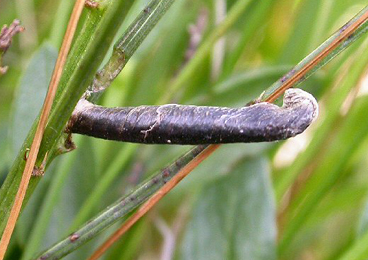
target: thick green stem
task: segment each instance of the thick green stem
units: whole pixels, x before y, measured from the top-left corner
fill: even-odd
[[[65,126],[76,104],[89,85],[92,81],[93,77],[112,42],[114,36],[123,20],[133,1],[120,0],[118,1],[101,1],[99,7],[90,11],[93,18],[86,22],[85,30],[89,28],[91,31],[82,33],[80,37],[89,37],[85,45],[75,45],[70,55],[59,85],[59,89],[55,99],[54,105],[45,132],[36,165],[39,167],[48,152],[49,163],[57,149],[57,142],[62,134]],[[1,221],[0,226],[0,234],[2,233],[11,207],[13,203],[14,199],[25,164],[24,158],[26,153],[26,149],[30,147],[35,131],[35,123],[21,149],[0,191],[0,217]],[[33,190],[38,181],[38,178],[32,178],[29,187],[28,194]],[[74,62],[77,66],[72,66]],[[94,26],[90,23],[95,22]],[[86,46],[84,49],[80,46]]]

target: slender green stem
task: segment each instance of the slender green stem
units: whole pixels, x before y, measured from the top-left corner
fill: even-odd
[[[59,259],[76,249],[94,237],[99,233],[116,222],[116,221],[125,216],[149,198],[174,176],[186,165],[194,158],[204,150],[208,146],[199,146],[192,149],[170,165],[162,170],[147,181],[140,185],[137,189],[127,196],[117,201],[106,210],[90,221],[80,229],[75,232],[49,249],[39,255],[36,259]]]
[[[107,81],[102,81],[105,88],[112,82],[111,74],[117,75],[117,70],[121,70],[134,52],[158,21],[171,5],[174,0],[153,0],[144,10],[141,14],[132,24],[127,31],[115,46],[112,57],[101,72],[96,75],[101,76],[108,75],[108,78],[101,77]],[[79,71],[78,67],[86,66],[79,61],[84,60],[83,53],[96,39],[90,36],[95,34],[101,23],[105,18],[105,13],[111,12],[115,15],[120,16],[120,24],[125,16],[121,13],[114,10],[122,10],[126,13],[129,9],[131,2],[129,2],[123,6],[118,6],[115,4],[113,12],[107,10],[112,10],[111,3],[101,2],[98,9],[91,9],[83,29],[75,44],[76,48],[73,49],[70,55],[61,84],[61,88],[72,82],[70,79],[72,77],[75,67],[77,67],[76,71]],[[93,208],[90,203],[97,196],[103,194],[118,172],[117,168],[121,167],[121,161],[119,157],[119,163],[114,163],[108,171],[108,175],[104,179],[90,196],[75,223],[78,223],[78,219],[84,219]],[[135,150],[134,146],[129,146],[130,148],[126,152],[131,155]],[[125,53],[125,59],[121,61],[119,54]],[[110,22],[110,28],[119,28],[115,23],[112,27]],[[103,54],[103,52],[95,50],[95,53],[99,53]],[[33,187],[38,183],[35,180]],[[83,79],[83,75],[78,77]],[[112,37],[107,38],[112,40]],[[102,82],[95,80],[95,82]]]
[[[102,82],[105,89],[117,75],[143,40],[149,33],[158,21],[171,5],[174,0],[154,0],[143,10],[141,14],[132,24],[120,40],[116,43],[112,57],[101,72],[97,74],[93,83],[102,83],[96,79],[107,79]],[[90,10],[90,12],[81,34],[74,45],[78,47],[71,52],[70,58],[65,70],[67,76],[63,77],[64,82],[61,83],[62,86],[68,84],[69,80],[73,72],[73,68],[78,66],[79,61],[83,58],[82,54],[94,38],[91,36],[99,25],[103,19],[108,6],[107,3],[100,4],[99,8]],[[101,196],[116,176],[119,171],[118,170],[127,160],[123,161],[119,158],[108,170],[106,175],[94,191],[86,202],[76,221],[76,225],[84,219],[93,208],[95,198]],[[127,159],[135,152],[135,146],[130,145],[127,150],[122,151]],[[121,60],[120,53],[124,53],[125,59]],[[130,8],[126,5],[123,9],[126,11]],[[40,242],[35,240],[32,244],[36,245]],[[45,213],[42,219],[49,217]],[[50,199],[46,205],[51,205]],[[39,227],[38,233],[43,232]],[[110,76],[114,73],[114,77]],[[95,85],[92,89],[96,89]],[[24,256],[29,256],[29,253]],[[116,25],[114,27],[119,28]],[[47,210],[42,212],[47,212]]]
[[[63,30],[65,30],[65,26],[67,23],[69,18],[68,15],[69,14],[71,10],[73,5],[73,1],[60,1],[55,16],[53,17],[53,21],[52,28],[50,31],[49,41],[55,46],[60,46],[62,41],[63,34]]]
[[[361,73],[365,68],[367,60],[363,58],[359,60],[354,57],[358,61],[349,70],[349,76],[342,81],[338,89],[329,95],[329,98],[326,102],[326,108],[328,111],[327,117],[323,121],[320,127],[315,131],[318,131],[318,135],[314,135],[306,150],[295,160],[291,166],[286,169],[276,181],[275,186],[275,192],[277,200],[279,203],[290,186],[295,180],[300,172],[314,159],[316,154],[321,150],[329,135],[334,125],[341,116],[341,107],[344,102],[351,91],[352,88],[355,87],[360,78]],[[363,55],[368,49],[364,47],[362,51],[357,52],[357,55]]]
[[[50,115],[41,146],[36,166],[40,166],[48,152],[48,164],[54,156],[57,150],[57,143],[72,112],[76,104],[87,88],[104,57],[119,26],[122,22],[133,1],[120,1],[102,1],[98,8],[90,10],[91,15],[97,16],[92,20],[98,22],[93,26],[85,26],[84,29],[92,29],[89,32],[81,33],[81,37],[88,35],[90,40],[85,48],[81,50],[81,45],[74,44],[74,47],[70,55],[59,86],[59,90],[55,98],[53,109]],[[21,149],[0,191],[0,217],[1,221],[0,226],[0,233],[2,233],[11,207],[12,206],[19,183],[25,164],[24,157],[27,149],[30,145],[34,136],[36,123],[35,123]],[[32,178],[29,187],[28,196],[38,183],[39,178]],[[73,61],[76,62],[76,67],[71,67]],[[80,54],[79,56],[73,55],[75,53]],[[100,15],[100,20],[96,17]]]
[[[59,198],[61,189],[62,188],[74,162],[75,162],[77,153],[73,153],[68,157],[64,157],[62,163],[63,167],[58,168],[58,170],[55,174],[54,178],[47,192],[47,195],[44,200],[41,207],[36,219],[35,218],[35,223],[29,238],[22,255],[22,260],[30,259],[36,252],[40,247],[43,239],[48,227],[53,211],[53,209]]]
[[[73,47],[71,51],[65,66],[64,72],[60,81],[59,88],[59,92],[67,85],[75,68],[79,68],[78,62],[82,59],[83,52],[87,47],[90,40],[90,36],[101,21],[106,9],[104,8],[99,8],[101,9],[89,11],[86,21],[81,32],[74,45],[79,47],[77,48]],[[0,201],[0,219],[6,219],[7,217],[8,211],[13,201],[25,164],[24,157],[27,149],[30,145],[33,138],[36,124],[34,123],[32,128],[27,137],[20,152],[17,157],[0,191],[0,198],[7,198]],[[38,182],[39,178],[32,178],[28,190],[29,195]],[[3,227],[5,221],[0,222],[0,233],[2,233]],[[55,98],[55,102],[64,102],[66,101],[59,100],[58,93]],[[49,156],[48,165],[52,160]],[[55,136],[56,132],[52,132],[53,136]],[[47,128],[51,127],[50,123]],[[82,70],[76,69],[78,70],[82,72]],[[47,134],[44,135],[46,138]]]
[[[316,71],[322,67],[352,43],[368,30],[368,6],[363,9],[352,19],[343,26],[335,33],[310,54],[299,63],[288,73],[278,81],[276,82],[264,92],[259,101],[274,100],[275,95],[285,90],[284,87],[288,88],[299,84],[306,79]],[[286,84],[290,82],[290,80],[295,78],[296,75],[301,76],[295,79],[298,80],[290,85]],[[358,21],[363,21],[358,27],[354,27]],[[352,34],[345,34],[345,33],[353,28]],[[310,62],[316,62],[313,64]]]
[[[317,136],[314,137],[313,144],[306,152],[307,154],[312,155],[319,149],[315,144],[320,143],[328,132],[328,126],[331,126],[338,113],[339,113],[340,105],[344,100],[349,91],[350,85],[346,88],[342,88],[340,93],[336,95],[336,98],[332,98],[330,102],[333,102],[331,109],[336,112],[330,114],[328,120],[324,122],[325,127],[323,127],[324,131]],[[323,51],[338,38],[341,33],[348,29],[352,24],[364,15],[367,15],[368,11],[368,7],[366,7],[355,17],[341,28],[332,36],[313,52],[300,62],[292,71],[294,75],[302,69],[301,65],[307,65],[311,60],[312,56],[315,57]],[[306,155],[304,156],[300,156],[297,164],[286,173],[276,185],[276,194],[279,200],[285,192],[287,188],[294,180],[301,169],[303,169],[307,162],[307,158],[311,157]],[[358,27],[350,36],[345,39],[329,54],[316,65],[316,67],[320,68],[340,52],[346,48],[368,30],[368,23],[367,19],[363,24]],[[289,73],[284,77],[271,86],[265,93],[263,98],[269,97],[278,90],[278,87],[289,78]],[[306,74],[304,78],[307,78],[315,69],[312,70]]]
[[[132,23],[117,42],[114,46],[113,52],[108,62],[104,66],[102,70],[97,73],[93,81],[93,83],[89,88],[89,93],[90,95],[89,100],[96,100],[118,75],[143,41],[161,18],[173,4],[174,0],[152,0]]]

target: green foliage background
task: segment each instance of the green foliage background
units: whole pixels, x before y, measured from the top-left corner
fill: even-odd
[[[321,109],[319,118],[305,134],[288,141],[266,144],[242,144],[224,145],[202,164],[166,197],[117,244],[110,250],[104,259],[165,259],[166,254],[178,259],[365,259],[368,251],[367,206],[368,179],[367,175],[368,127],[367,113],[368,99],[365,93],[367,86],[368,37],[363,37],[301,85],[302,88],[312,93],[320,102]],[[252,1],[242,15],[224,36],[225,46],[216,56],[213,52],[201,60],[200,68],[170,98],[170,102],[203,105],[240,106],[255,98],[364,7],[364,0],[277,0]],[[7,259],[30,259],[38,252],[54,244],[159,169],[162,168],[190,148],[181,146],[135,145],[75,136],[77,150],[57,158],[45,174],[19,220]],[[0,77],[0,184],[4,180],[19,149],[40,109],[72,6],[74,1],[17,0],[0,0],[0,24],[8,24],[18,17],[27,31],[17,36],[4,58],[4,64],[9,66],[8,73]],[[122,72],[103,96],[99,103],[108,106],[136,106],[161,102],[171,90],[170,86],[186,65],[184,58],[189,42],[188,26],[196,23],[199,16],[207,20],[202,42],[216,29],[215,5],[224,2],[229,11],[236,0],[177,0],[136,52]],[[65,258],[67,259],[85,259],[117,225]],[[137,0],[129,11],[128,18],[119,30],[120,36],[148,1]],[[219,75],[212,76],[212,65],[223,54]],[[108,188],[102,194],[91,196],[100,183],[108,183]],[[86,215],[80,212],[88,199],[92,206]]]

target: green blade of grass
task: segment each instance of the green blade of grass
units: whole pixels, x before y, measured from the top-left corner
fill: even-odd
[[[202,152],[205,146],[200,146],[191,150],[173,163],[143,183],[129,195],[120,199],[109,207],[104,211],[72,234],[59,242],[39,255],[34,259],[59,259],[87,242],[99,233],[123,217],[128,215],[131,211],[140,205],[150,197],[167,182],[196,156]]]

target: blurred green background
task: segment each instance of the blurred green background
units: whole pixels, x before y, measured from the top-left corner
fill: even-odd
[[[368,124],[367,69],[368,38],[364,36],[299,87],[312,93],[320,102],[320,117],[305,133],[289,140],[275,143],[224,145],[202,164],[167,196],[105,255],[105,259],[303,259],[368,259],[368,205],[367,201],[368,183]],[[363,8],[366,0],[262,0],[252,0],[246,10],[202,61],[199,69],[170,99],[174,103],[239,107],[257,97],[269,86],[284,74]],[[78,149],[56,159],[48,170],[19,220],[7,259],[27,259],[58,241],[156,171],[164,167],[190,148],[189,146],[135,145],[74,136]],[[27,30],[15,37],[12,45],[4,57],[3,64],[9,66],[8,72],[0,78],[0,184],[3,182],[12,162],[41,106],[74,1],[16,0],[0,0],[0,25],[10,24],[16,17]],[[197,36],[204,43],[237,0],[177,0],[144,42],[99,102],[106,106],[136,106],[144,104],[155,104],[160,101],[198,48],[193,42]],[[84,259],[118,226],[115,226],[64,259]],[[119,30],[121,34],[149,1],[137,0],[130,11],[128,18]],[[87,199],[93,202],[92,213],[87,217],[75,219]],[[103,182],[110,184],[101,196],[90,197]]]

